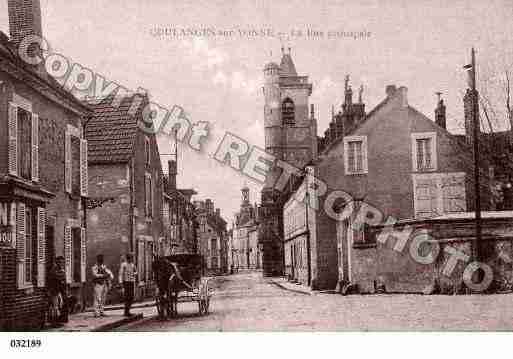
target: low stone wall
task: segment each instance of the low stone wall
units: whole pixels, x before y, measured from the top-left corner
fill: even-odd
[[[475,224],[473,220],[465,219],[454,219],[432,220],[410,221],[398,224],[394,229],[398,233],[404,233],[407,227],[412,229],[409,239],[404,245],[402,250],[397,250],[397,238],[391,236],[383,243],[376,240],[375,244],[361,247],[353,244],[351,265],[352,283],[357,284],[359,293],[373,293],[375,289],[375,283],[384,283],[387,292],[414,293],[422,293],[429,287],[437,283],[442,293],[452,293],[461,291],[463,284],[463,274],[470,261],[471,248],[475,233]],[[483,218],[482,237],[479,247],[480,262],[486,263],[491,269],[493,274],[493,281],[486,291],[500,291],[506,289],[513,278],[513,220],[504,218]],[[430,241],[418,247],[418,252],[422,257],[434,252],[435,241],[440,250],[434,261],[424,264],[415,259],[411,249],[413,238],[420,232],[430,234]],[[449,270],[451,266],[450,259],[455,250],[463,257],[468,256],[466,260],[457,260],[453,269]],[[384,229],[378,227],[372,229],[374,239]]]

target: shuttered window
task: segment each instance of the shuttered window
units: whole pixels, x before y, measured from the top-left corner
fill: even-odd
[[[44,208],[37,207],[37,226],[36,224],[37,231],[37,287],[45,287],[46,283],[46,248],[47,244],[46,239],[46,219],[45,212]]]
[[[27,285],[32,283],[33,277],[32,278],[33,272],[33,254],[34,254],[33,250],[33,246],[34,242],[32,221],[33,215],[32,211],[30,207],[25,207],[25,263],[24,261],[25,266],[24,270],[25,274],[25,282]]]
[[[69,284],[73,283],[72,282],[72,230],[71,226],[67,225],[66,225],[64,229],[64,252],[65,262],[66,282]]]
[[[18,175],[18,114],[18,108],[14,103],[10,102],[9,104],[8,115],[9,151],[8,161],[9,167],[9,174],[14,175]]]
[[[17,269],[17,279],[18,288],[25,288],[25,260],[26,256],[25,251],[25,246],[26,242],[25,231],[26,220],[25,218],[26,212],[24,203],[18,203],[16,207],[16,236],[17,260],[18,264]]]
[[[39,118],[37,114],[32,113],[32,109],[31,104],[24,100],[21,106],[15,102],[9,102],[8,109],[8,138],[9,142],[8,149],[8,160],[9,174],[21,177],[28,180],[39,181]],[[18,95],[13,97],[21,99]]]
[[[80,281],[83,283],[87,282],[86,281],[86,276],[87,256],[87,241],[85,228],[81,228],[81,244],[80,242],[81,250],[81,270]]]
[[[86,280],[86,258],[87,254],[86,252],[87,244],[85,228],[81,227],[79,221],[75,219],[69,219],[64,229],[64,253],[65,261],[66,279],[67,283],[84,283]]]
[[[65,134],[65,188],[66,192],[78,196],[82,196],[86,197],[88,194],[88,179],[87,156],[87,141],[81,138],[80,130],[74,126],[68,125]]]
[[[31,179],[34,181],[39,181],[39,116],[33,112],[31,115]]]
[[[456,172],[456,173],[417,174],[413,174],[414,196],[414,204],[415,218],[428,218],[442,215],[447,213],[462,212],[467,210],[466,202],[465,179],[465,173]]]
[[[86,197],[88,196],[88,151],[87,140],[81,139],[80,142],[80,192],[81,196]]]
[[[46,221],[44,208],[38,207],[31,207],[21,202],[11,204],[11,222],[14,223],[13,230],[16,239],[17,261],[17,287],[21,289],[36,285],[43,288],[46,284],[45,280],[46,274],[46,236],[45,229]]]
[[[32,117],[30,113],[19,107],[17,111],[18,123],[17,127],[18,133],[17,138],[18,146],[17,144],[18,150],[17,158],[18,160],[18,175],[23,178],[29,180],[32,178],[32,160],[31,162],[32,154]]]

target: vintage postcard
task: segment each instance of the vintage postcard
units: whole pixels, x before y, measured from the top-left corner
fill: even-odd
[[[135,332],[232,332],[509,331],[513,330],[513,3],[508,0],[400,1],[280,1],[9,0],[0,2],[0,327],[10,351],[44,348],[44,336],[51,332],[73,338],[76,332],[124,332],[131,339]]]

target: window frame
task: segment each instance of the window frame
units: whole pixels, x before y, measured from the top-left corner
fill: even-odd
[[[359,136],[348,136],[344,137],[344,166],[346,175],[355,175],[368,174],[368,157],[367,136],[361,135]],[[356,142],[361,142],[361,148],[362,168],[359,170],[352,170],[349,166],[349,152],[350,143],[354,143]],[[355,155],[355,160],[357,157]]]
[[[296,107],[294,102],[290,97],[286,97],[281,103],[281,113],[282,123],[285,125],[294,125],[295,123],[295,111]],[[291,105],[290,107],[285,106],[288,104],[292,104]],[[290,117],[291,114],[291,119]]]
[[[412,167],[414,172],[430,172],[437,171],[438,165],[437,160],[438,156],[437,139],[437,132],[412,132],[411,135],[411,141],[412,163]],[[419,157],[418,148],[418,140],[430,140],[431,146],[431,168],[418,168],[418,155]]]

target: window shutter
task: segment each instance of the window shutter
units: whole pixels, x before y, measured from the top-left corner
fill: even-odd
[[[466,202],[465,179],[465,175],[463,174],[460,175],[456,174],[450,174],[443,177],[442,180],[443,206],[444,213],[459,212],[463,212],[467,210]]]
[[[87,140],[80,140],[80,184],[81,196],[87,197],[88,193],[88,151]]]
[[[69,193],[73,192],[72,191],[72,169],[71,146],[71,133],[67,130],[66,129],[65,136],[65,191]]]
[[[169,202],[165,200],[164,199],[162,206],[162,212],[163,222],[165,226],[169,226],[170,222],[169,213]]]
[[[64,231],[64,252],[65,262],[66,282],[69,284],[73,283],[72,282],[72,243],[71,245],[72,239],[72,234],[71,227],[67,225],[66,224]]]
[[[32,113],[32,126],[31,146],[32,150],[31,167],[31,176],[33,181],[39,181],[39,160],[38,156],[39,152],[39,118],[38,114]]]
[[[86,249],[87,243],[86,232],[85,228],[81,228],[81,282],[84,283],[86,282]]]
[[[9,101],[8,110],[8,122],[9,144],[9,151],[8,160],[9,174],[14,175],[18,175],[18,147],[17,134],[18,130],[17,111],[17,106],[13,103]]]
[[[46,271],[46,247],[45,224],[45,209],[38,206],[37,211],[37,276],[37,283],[38,287],[45,287]]]
[[[425,179],[417,179],[416,183],[414,182],[415,189],[414,200],[415,214],[415,218],[426,218],[433,217],[438,215],[437,194],[437,189],[436,180],[433,178],[427,178]]]
[[[25,241],[25,228],[26,218],[25,204],[21,202],[17,203],[16,230],[16,240],[17,256],[17,260],[18,288],[23,288],[25,284],[25,258],[26,254]]]

